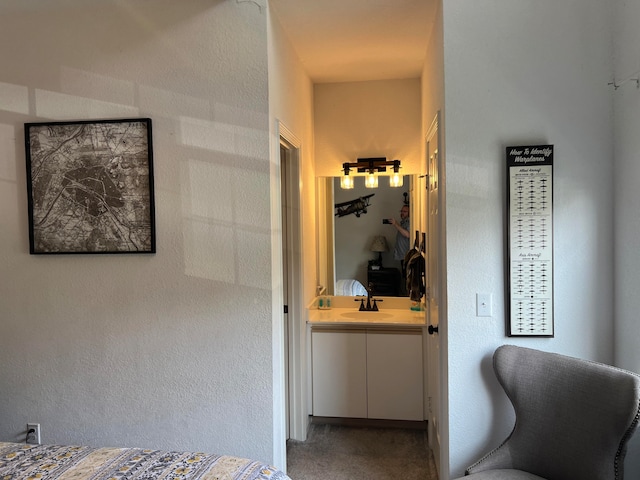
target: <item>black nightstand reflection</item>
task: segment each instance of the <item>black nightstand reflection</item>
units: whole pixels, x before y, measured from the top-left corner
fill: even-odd
[[[401,273],[399,269],[395,268],[383,268],[376,270],[368,269],[367,285],[372,284],[372,294],[379,296],[399,296],[400,292],[401,278]]]

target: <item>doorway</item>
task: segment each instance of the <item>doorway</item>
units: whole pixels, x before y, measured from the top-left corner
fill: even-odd
[[[305,433],[304,426],[305,417],[303,392],[305,388],[301,363],[301,340],[305,335],[303,318],[304,318],[302,283],[302,251],[300,174],[301,176],[300,155],[301,143],[294,134],[280,122],[278,123],[281,194],[282,237],[283,318],[285,366],[285,410],[286,438],[300,438]]]

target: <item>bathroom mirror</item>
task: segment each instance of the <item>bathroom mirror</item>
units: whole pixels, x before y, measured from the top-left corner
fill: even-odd
[[[369,189],[364,187],[364,177],[356,177],[354,189],[340,189],[340,177],[317,177],[317,210],[318,252],[317,259],[318,285],[326,288],[324,293],[332,295],[357,295],[365,293],[361,288],[367,286],[370,282],[374,284],[374,294],[386,296],[403,296],[400,261],[393,259],[393,252],[396,241],[397,230],[393,225],[384,223],[383,219],[394,218],[400,222],[400,210],[407,201],[410,206],[410,231],[409,246],[414,245],[413,233],[417,229],[413,210],[416,181],[416,175],[405,175],[403,187],[391,188],[387,177],[381,177],[377,188]],[[384,251],[371,251],[374,238],[383,236],[388,248]],[[335,204],[341,204],[339,216]],[[360,204],[355,202],[367,196]]]

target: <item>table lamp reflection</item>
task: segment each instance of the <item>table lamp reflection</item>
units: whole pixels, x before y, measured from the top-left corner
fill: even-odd
[[[388,244],[385,236],[375,236],[372,241],[370,247],[370,251],[378,253],[378,259],[371,264],[371,270],[379,270],[382,266],[382,252],[385,252],[389,250]]]

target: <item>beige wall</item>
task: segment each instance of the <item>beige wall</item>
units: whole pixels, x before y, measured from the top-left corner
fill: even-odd
[[[420,173],[421,149],[420,131],[421,127],[421,98],[420,79],[412,79],[360,82],[316,84],[314,88],[315,154],[316,175],[321,176],[337,176],[341,174],[342,164],[346,162],[353,162],[362,157],[385,157],[389,160],[400,159],[402,163],[401,174],[411,174]]]
[[[316,240],[315,227],[315,171],[313,159],[314,140],[313,129],[313,85],[303,69],[294,50],[283,31],[276,17],[271,14],[270,21],[270,57],[269,61],[270,103],[270,112],[273,124],[280,122],[300,141],[301,184],[302,205],[299,215],[302,224],[303,264],[305,273],[303,294],[306,300],[310,300],[315,294],[315,256],[306,254],[315,251]],[[274,138],[275,143],[279,140]]]

